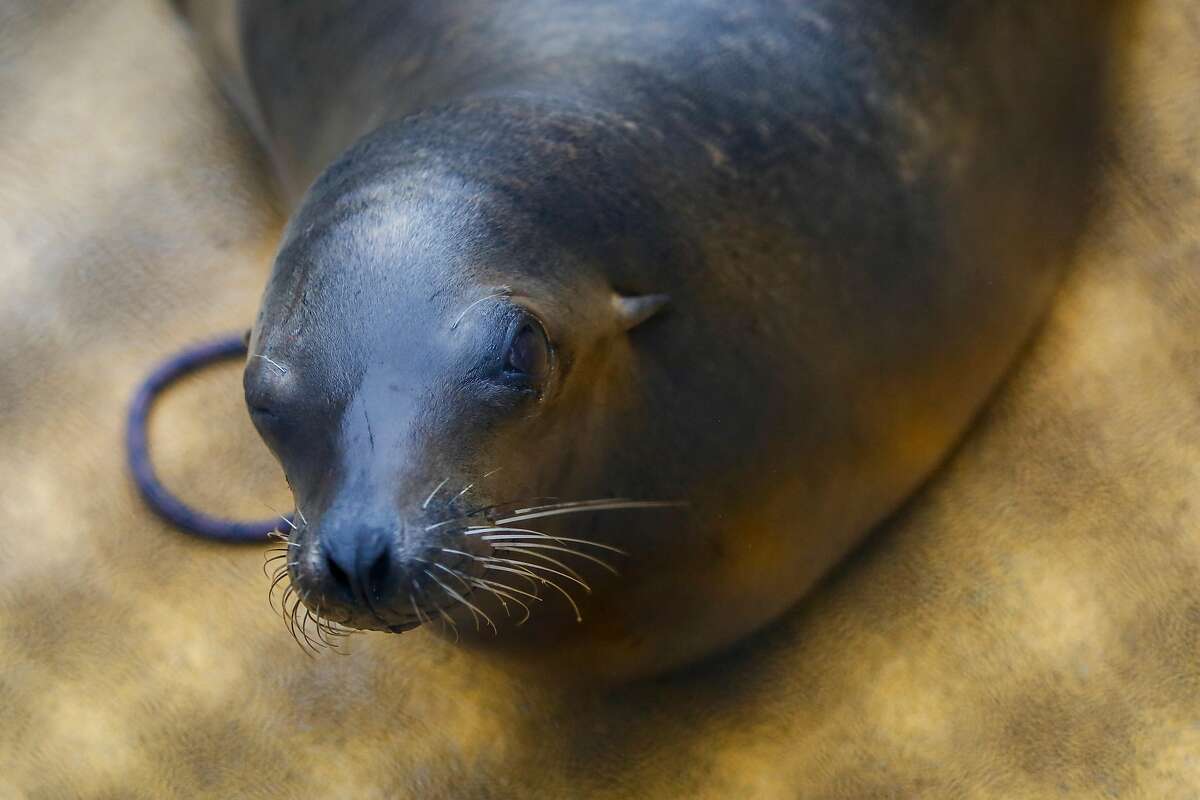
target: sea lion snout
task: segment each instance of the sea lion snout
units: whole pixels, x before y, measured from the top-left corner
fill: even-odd
[[[323,512],[314,511],[292,535],[291,583],[305,604],[325,618],[354,628],[401,632],[449,611],[472,593],[470,582],[480,572],[478,559],[486,549],[481,541],[463,541],[461,525],[439,524],[444,509],[439,503],[410,508],[384,503],[370,503],[354,492],[345,492],[346,497],[337,499]]]
[[[313,582],[319,584],[322,595],[335,598],[342,603],[369,606],[375,601],[388,606],[398,586],[402,571],[396,553],[396,531],[378,527],[358,527],[340,528],[334,527],[324,529],[316,546],[319,551],[313,561]]]
[[[398,607],[401,589],[410,571],[399,549],[405,528],[398,515],[381,513],[364,514],[340,502],[321,513],[313,510],[293,537],[294,554],[291,560],[292,582],[301,597],[328,618],[359,627],[386,628],[409,620],[398,618],[389,610]]]

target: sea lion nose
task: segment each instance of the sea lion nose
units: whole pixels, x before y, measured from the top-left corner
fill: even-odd
[[[321,538],[322,563],[328,582],[335,594],[348,601],[370,605],[385,603],[392,594],[398,579],[395,559],[393,555],[393,537],[385,529],[369,528],[341,532]]]

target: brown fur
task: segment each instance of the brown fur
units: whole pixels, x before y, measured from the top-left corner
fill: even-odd
[[[426,634],[353,638],[351,656],[307,660],[267,613],[260,552],[194,542],[159,526],[140,508],[122,473],[117,442],[124,403],[147,364],[190,338],[235,327],[251,316],[277,231],[250,142],[223,108],[168,9],[150,0],[66,4],[21,0],[0,13],[0,176],[0,659],[0,797],[765,797],[1191,797],[1200,791],[1200,208],[1200,2],[1148,1],[1121,80],[1122,112],[1101,210],[1051,318],[1005,389],[938,479],[786,621],[714,664],[663,681],[597,696],[559,695],[506,679]],[[287,499],[241,408],[235,368],[182,386],[165,404],[154,429],[163,471],[195,502],[252,516]]]

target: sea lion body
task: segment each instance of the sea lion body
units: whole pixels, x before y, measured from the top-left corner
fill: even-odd
[[[433,619],[456,626],[470,642],[578,674],[629,677],[683,664],[741,638],[787,609],[927,476],[966,428],[1044,312],[1085,211],[1092,145],[1102,127],[1103,63],[1113,3],[855,2],[506,2],[262,2],[240,3],[238,49],[249,110],[293,209],[250,345],[245,389],[257,425],[285,468],[304,524],[291,535],[288,577],[312,612],[348,625],[400,631]],[[681,504],[531,517],[523,508],[609,498]]]

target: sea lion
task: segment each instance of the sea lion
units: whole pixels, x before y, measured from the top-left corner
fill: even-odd
[[[595,0],[378,4],[264,1],[239,3],[232,74],[293,209],[250,341],[244,388],[253,421],[286,472],[298,509],[278,577],[324,626],[403,631],[425,622],[475,646],[574,675],[641,676],[686,663],[743,638],[793,604],[935,469],[995,386],[1045,309],[1087,209],[1091,147],[1102,130],[1106,36],[1116,3],[742,2]]]

